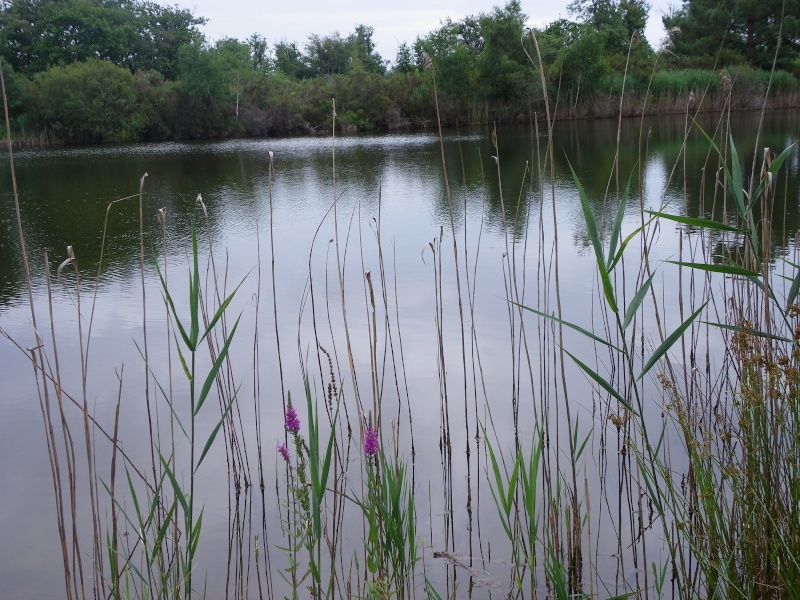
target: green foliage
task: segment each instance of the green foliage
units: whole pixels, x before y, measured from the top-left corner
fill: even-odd
[[[744,305],[728,323],[708,323],[733,334],[726,340],[734,382],[734,397],[711,415],[706,414],[707,400],[682,393],[674,381],[663,374],[660,379],[690,462],[689,477],[679,486],[669,474],[671,465],[659,464],[665,475],[670,509],[675,517],[678,535],[675,546],[690,550],[690,556],[680,555],[681,593],[700,593],[706,597],[751,598],[791,597],[800,576],[800,539],[796,525],[800,498],[798,440],[800,421],[800,382],[797,365],[800,309],[794,304],[800,284],[800,273],[796,274],[787,294],[779,299],[768,254],[758,238],[761,227],[754,213],[756,205],[773,201],[778,172],[790,153],[792,145],[776,156],[767,150],[757,186],[751,182],[749,192],[743,188],[744,181],[735,144],[729,139],[728,158],[703,131],[720,162],[740,227],[733,233],[745,239],[745,252],[757,273],[727,261],[723,264],[678,263],[688,268],[722,273],[735,278],[761,298],[764,304]],[[661,215],[665,218],[712,231],[730,231],[733,227],[713,220]],[[742,319],[744,313],[761,322],[761,331],[754,321]]]
[[[304,63],[308,65],[312,74],[319,75],[345,74],[358,71],[383,74],[386,70],[385,62],[375,50],[375,45],[372,39],[374,32],[373,28],[363,25],[358,25],[353,33],[346,38],[342,38],[340,34],[336,32],[324,37],[317,35],[310,36],[306,46],[306,58]]]
[[[208,321],[201,324],[201,311],[205,315],[200,285],[201,274],[196,232],[192,229],[192,268],[189,275],[189,312],[188,321],[180,318],[166,283],[159,269],[159,275],[164,296],[176,328],[175,339],[183,341],[183,350],[179,345],[177,350],[189,387],[189,424],[186,428],[176,414],[176,419],[181,429],[186,435],[190,448],[188,489],[184,488],[177,479],[172,457],[167,458],[159,451],[162,466],[178,502],[183,519],[183,529],[186,540],[182,557],[184,597],[190,599],[192,595],[192,573],[202,525],[202,511],[195,517],[195,478],[199,468],[212,445],[236,399],[236,395],[223,403],[224,409],[215,426],[203,443],[196,431],[196,420],[217,379],[218,374],[226,361],[229,349],[239,323],[238,318],[224,340],[223,345],[213,357],[212,365],[198,390],[200,375],[196,367],[196,358],[198,350],[224,316],[239,287],[224,299]]]
[[[154,2],[130,0],[63,0],[56,2],[45,0],[7,0],[0,5],[0,53],[16,70],[29,76],[57,65],[66,65],[94,58],[112,62],[133,72],[139,69],[157,71],[170,80],[174,78],[179,46],[201,39],[197,26],[204,23],[205,19],[194,17],[190,11],[176,7],[164,7]]]
[[[388,459],[382,451],[375,455],[365,457],[365,474],[367,491],[366,496],[357,501],[367,524],[367,538],[365,542],[365,559],[368,570],[373,578],[373,585],[384,590],[383,598],[394,594],[399,598],[405,597],[405,591],[410,589],[409,577],[416,563],[416,537],[414,495],[406,465],[400,461]]]
[[[105,61],[91,60],[62,67],[55,67],[35,77],[33,83],[39,119],[65,141],[80,143],[137,141],[144,125],[144,120],[137,105],[133,76],[129,71]]]
[[[314,76],[311,66],[307,64],[306,59],[295,43],[279,42],[274,46],[275,66],[276,70],[290,77],[300,79],[304,79]]]
[[[406,42],[402,42],[398,48],[393,69],[393,73],[409,73],[415,71],[417,67],[414,62],[414,56],[411,47]]]
[[[480,29],[484,44],[478,60],[478,74],[481,84],[481,95],[483,99],[493,102],[513,101],[523,97],[535,75],[521,43],[526,16],[522,13],[520,3],[516,0],[511,0],[503,8],[497,7],[490,13],[479,16]]]
[[[792,0],[684,0],[682,6],[662,19],[667,30],[678,28],[680,32],[672,37],[675,53],[699,66],[709,67],[715,63],[721,66],[746,63],[755,68],[771,69],[779,42],[780,48],[777,64],[778,69],[792,69],[800,55],[800,1]]]

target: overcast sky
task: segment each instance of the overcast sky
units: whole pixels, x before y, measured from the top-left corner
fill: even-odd
[[[396,0],[392,2],[384,0],[262,0],[159,0],[162,4],[191,9],[195,15],[210,19],[202,29],[211,42],[227,37],[245,39],[253,33],[258,33],[265,37],[270,45],[280,41],[295,42],[302,48],[310,34],[327,35],[335,30],[346,37],[359,23],[374,27],[374,40],[377,50],[384,59],[394,60],[398,46],[404,41],[412,45],[417,36],[424,36],[448,17],[456,21],[467,15],[474,15],[491,10],[494,5],[502,5],[506,1],[478,0]],[[521,0],[522,9],[529,19],[528,25],[543,26],[559,18],[569,18],[567,6],[571,0]],[[650,0],[651,8],[645,34],[653,47],[657,48],[663,35],[661,16],[670,4],[678,4],[678,0]]]

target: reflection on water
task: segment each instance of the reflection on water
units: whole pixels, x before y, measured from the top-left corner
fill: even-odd
[[[363,405],[352,405],[349,425],[358,431],[358,410],[372,405],[369,389],[373,374],[371,303],[364,284],[367,272],[393,331],[391,353],[403,351],[400,375],[384,367],[380,377],[384,414],[402,424],[412,412],[416,455],[439,456],[443,427],[437,331],[441,332],[453,397],[453,448],[469,448],[478,424],[490,412],[502,439],[510,439],[511,425],[528,433],[541,383],[512,381],[523,369],[516,340],[509,344],[508,273],[517,273],[525,300],[553,307],[552,260],[556,227],[565,315],[585,315],[596,290],[590,244],[569,168],[575,170],[606,236],[622,189],[632,182],[624,226],[631,231],[639,224],[642,208],[720,219],[734,212],[724,201],[712,172],[719,167],[706,139],[679,117],[624,121],[617,154],[617,121],[557,123],[553,148],[555,186],[551,190],[547,141],[530,127],[498,127],[496,149],[488,127],[447,132],[443,145],[450,193],[445,188],[439,137],[431,132],[318,138],[182,143],[18,151],[15,155],[22,219],[32,264],[38,314],[50,311],[44,293],[44,250],[48,251],[53,273],[72,245],[80,272],[80,298],[75,273],[68,267],[54,283],[55,340],[60,347],[66,389],[81,389],[77,305],[82,303],[83,349],[90,353],[88,401],[99,422],[109,427],[120,385],[115,375],[124,364],[122,438],[131,454],[147,460],[142,362],[137,347],[143,339],[139,233],[139,180],[147,172],[143,196],[146,296],[152,361],[163,378],[167,364],[165,318],[154,263],[161,261],[180,303],[185,288],[191,223],[197,227],[203,252],[215,248],[215,265],[229,290],[244,280],[236,310],[244,314],[233,374],[246,408],[242,435],[252,435],[256,418],[264,428],[265,467],[275,480],[274,443],[281,438],[281,376],[297,394],[303,382],[299,362],[314,350],[316,334],[333,353],[348,403],[363,393]],[[0,372],[6,416],[0,427],[0,577],[11,598],[58,595],[61,588],[52,519],[33,519],[29,511],[48,515],[52,494],[33,378],[21,353],[0,337]],[[420,515],[420,530],[434,532],[431,547],[479,555],[483,544],[460,498],[483,493],[483,505],[474,509],[494,524],[490,497],[474,486],[484,467],[472,458],[457,457],[446,476],[455,489],[452,515],[441,521],[448,502],[427,484],[441,485],[443,466],[435,459],[416,463],[419,505],[432,505],[433,516]],[[2,159],[0,209],[0,327],[23,345],[33,346],[6,157]],[[227,547],[228,493],[219,489],[226,467],[223,449],[207,463],[201,493],[206,509],[203,567],[210,569],[212,598],[223,588],[225,563],[212,549]],[[800,159],[795,151],[784,165],[785,191],[770,209],[774,254],[786,253],[800,225]],[[462,335],[456,289],[459,284],[475,309],[471,319],[484,383],[460,382]],[[780,151],[799,137],[800,112],[768,114],[758,145]],[[753,163],[759,114],[732,114],[730,126],[745,170]],[[362,388],[358,393],[344,346],[336,254],[336,235],[343,264],[353,362]],[[673,259],[677,243],[667,225],[652,256]],[[737,255],[736,242],[711,241],[712,253]],[[453,273],[451,214],[457,239],[461,281]],[[261,384],[254,390],[252,347],[263,347],[256,370]],[[42,550],[34,556],[8,541],[21,539]],[[719,128],[713,117],[703,116],[698,122],[713,135]],[[276,323],[272,322],[272,246],[274,250]],[[165,240],[155,213],[163,207],[168,215]],[[281,535],[275,512],[268,527],[277,545]],[[587,422],[593,418],[592,400],[578,402]],[[547,364],[533,349],[526,360]],[[268,172],[269,152],[274,155],[274,178]],[[276,334],[283,346],[280,365],[276,352]],[[614,563],[610,549],[599,562]],[[410,442],[403,424],[400,442]],[[496,578],[504,580],[506,571],[494,569]],[[102,274],[95,280],[102,249]],[[207,215],[197,206],[201,194]],[[254,414],[253,397],[262,403]]]

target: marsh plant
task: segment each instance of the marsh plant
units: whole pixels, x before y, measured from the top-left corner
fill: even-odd
[[[308,430],[306,438],[301,433],[301,422],[288,394],[284,423],[286,434],[290,437],[294,451],[294,459],[286,443],[278,445],[277,452],[286,464],[288,496],[284,528],[289,544],[283,548],[289,561],[287,581],[291,584],[294,597],[298,597],[302,587],[306,587],[314,598],[327,598],[332,595],[334,582],[333,569],[323,563],[323,548],[328,538],[328,518],[324,513],[325,503],[334,451],[335,429],[338,416],[338,406],[334,415],[327,441],[321,439],[319,418],[308,380],[306,379],[306,397]],[[307,556],[307,572],[299,572],[298,549],[303,549]],[[309,583],[303,583],[310,577]]]
[[[538,200],[539,223],[522,232],[499,187],[503,234],[502,272],[508,323],[509,397],[487,389],[475,312],[479,245],[467,247],[467,220],[460,224],[446,177],[444,194],[450,227],[426,245],[423,260],[432,273],[433,336],[439,420],[430,430],[437,435],[441,481],[418,482],[412,402],[405,362],[397,280],[389,270],[380,212],[369,221],[371,237],[354,230],[340,236],[335,141],[332,152],[333,200],[326,219],[333,218],[322,293],[314,279],[311,251],[298,328],[313,332],[315,355],[299,350],[305,412],[285,392],[273,253],[272,288],[279,378],[261,390],[258,326],[253,333],[253,414],[258,464],[251,468],[231,350],[239,319],[229,329],[226,316],[237,292],[225,293],[225,276],[217,271],[208,219],[208,261],[203,261],[194,227],[190,236],[188,297],[179,303],[164,267],[157,268],[167,316],[166,345],[177,357],[164,382],[148,349],[147,316],[143,309],[141,354],[144,359],[150,462],[144,469],[126,454],[118,436],[119,400],[112,434],[94,420],[86,389],[89,339],[76,256],[71,250],[55,277],[76,301],[82,395],[75,400],[64,390],[51,311],[49,343],[37,321],[18,200],[15,205],[35,338],[30,346],[15,342],[33,366],[53,478],[59,538],[68,598],[191,598],[202,591],[197,559],[204,517],[197,478],[215,444],[225,448],[230,520],[226,592],[236,598],[293,597],[458,598],[503,588],[510,598],[784,598],[800,587],[800,264],[770,255],[770,221],[788,148],[776,156],[768,150],[746,177],[723,112],[719,130],[707,136],[709,155],[704,166],[717,204],[698,216],[675,215],[668,205],[646,209],[641,160],[630,175],[620,173],[618,148],[603,204],[618,206],[600,215],[575,170],[570,170],[595,274],[587,318],[562,312],[553,132],[545,75],[534,36],[526,47],[543,80],[547,132],[540,148],[539,121],[530,120],[535,152],[523,175],[531,197]],[[261,403],[269,397],[283,422],[283,441],[262,456]],[[364,306],[357,340],[347,250],[358,236],[362,286],[354,295]],[[668,224],[678,227],[679,251],[672,261],[657,262],[651,252]],[[92,551],[82,546],[79,482],[87,469]],[[96,439],[107,439],[111,449],[111,477],[97,473]],[[119,200],[139,200],[142,295],[146,289],[141,180],[139,194]],[[658,289],[662,272],[678,272],[674,300]],[[427,490],[429,539],[420,542],[417,519]],[[267,455],[275,460],[275,496],[267,495]],[[249,517],[256,484],[260,490],[261,525]],[[209,428],[200,417],[214,396],[219,407]],[[158,425],[155,397],[169,416],[169,434]],[[492,138],[498,181],[503,164],[495,129]],[[529,262],[536,264],[536,296],[525,281]],[[83,436],[71,428],[66,412],[77,409]],[[173,392],[172,370],[186,378],[184,392]],[[79,468],[74,439],[85,443],[86,464]],[[723,348],[721,357],[701,353],[714,339]],[[103,524],[100,488],[106,489],[110,515]],[[279,541],[269,536],[268,520],[280,521]],[[127,485],[116,483],[117,460],[123,463]],[[49,263],[45,275],[48,303],[53,296]],[[364,254],[377,255],[375,270],[364,267]],[[699,130],[687,111],[685,136]],[[442,242],[452,236],[452,266]],[[552,205],[553,231],[542,224]],[[269,154],[271,221],[273,164]],[[440,136],[442,167],[446,176],[444,141]],[[712,249],[732,246],[740,250],[721,254]],[[487,570],[503,568],[502,582]],[[258,323],[260,281],[254,300]],[[710,218],[721,204],[725,218]],[[576,388],[587,405],[574,401]]]
[[[414,492],[407,467],[398,457],[397,447],[388,458],[381,448],[378,431],[374,426],[371,413],[366,420],[363,436],[364,477],[366,493],[356,501],[362,512],[366,525],[367,534],[364,543],[364,559],[369,573],[371,589],[379,597],[397,596],[404,597],[411,588],[411,576],[416,565],[417,556],[415,519]]]

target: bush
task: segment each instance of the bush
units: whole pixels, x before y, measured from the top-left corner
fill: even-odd
[[[91,59],[86,62],[76,63],[62,67],[54,67],[34,78],[34,93],[37,100],[38,118],[41,124],[48,127],[65,142],[78,143],[118,142],[138,141],[144,126],[144,119],[137,105],[133,75],[127,70],[104,61]]]

